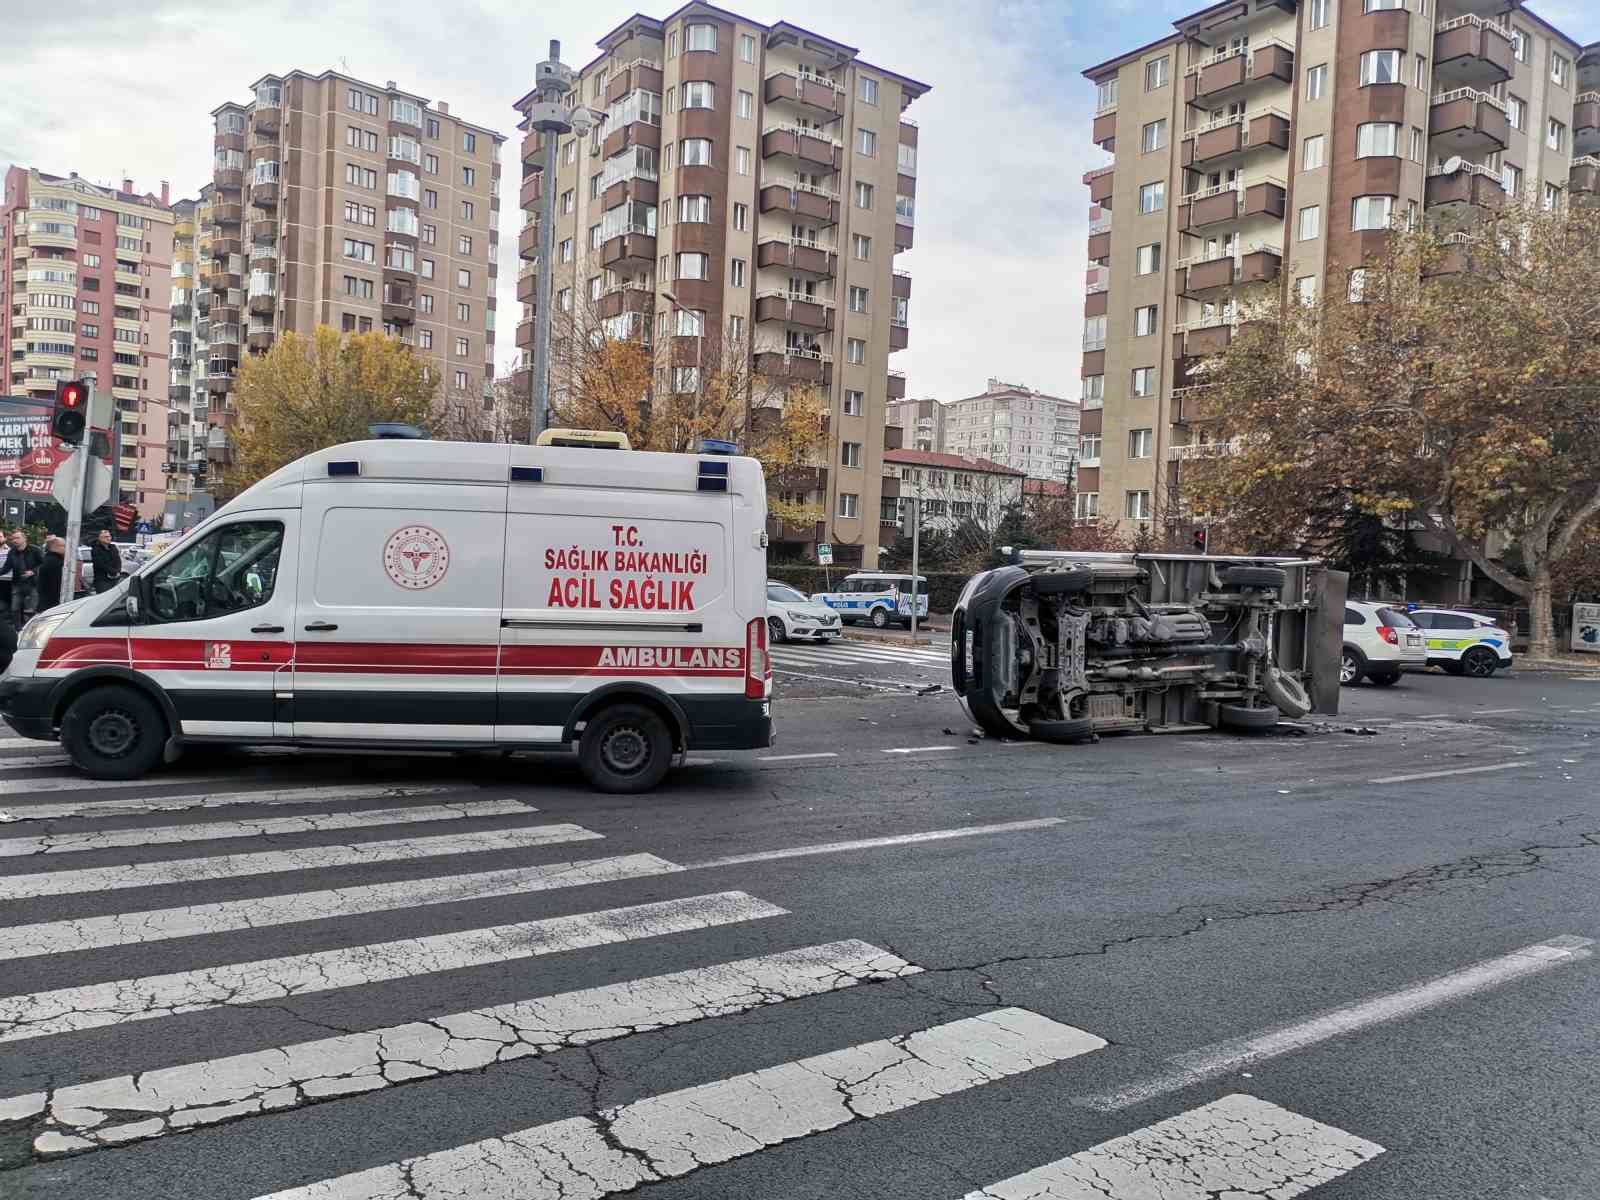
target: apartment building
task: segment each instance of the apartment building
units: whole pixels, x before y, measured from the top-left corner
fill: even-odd
[[[1028,477],[1071,483],[1078,454],[1079,402],[1049,395],[990,377],[984,393],[945,404],[944,437],[939,449],[968,457],[981,457],[1021,471]]]
[[[1021,504],[1026,477],[1018,470],[986,459],[906,448],[890,448],[884,453],[885,469],[897,472],[900,486],[896,512],[900,529],[909,534],[914,517],[912,499],[920,499],[922,531],[950,532],[970,522],[988,531],[997,528],[1008,511]]]
[[[164,505],[170,335],[168,331],[174,222],[166,183],[158,195],[137,193],[130,179],[117,187],[97,185],[74,174],[62,177],[15,165],[7,171],[0,220],[0,283],[9,299],[10,318],[0,325],[0,358],[6,363],[10,393],[49,398],[59,379],[91,379],[100,393],[111,390],[119,427],[118,500],[136,506],[142,517],[159,521]]]
[[[1214,452],[1195,416],[1199,363],[1229,344],[1243,299],[1253,287],[1310,297],[1329,287],[1359,288],[1362,261],[1381,248],[1392,221],[1464,222],[1501,206],[1511,192],[1558,203],[1566,192],[1594,193],[1600,176],[1600,46],[1585,49],[1524,6],[1494,0],[1233,0],[1183,16],[1162,38],[1083,72],[1098,91],[1092,137],[1112,161],[1088,174],[1090,223],[1082,361],[1083,397],[1079,516],[1109,515],[1131,528],[1151,522],[1184,539],[1183,471],[1195,456]]]
[[[945,422],[947,406],[935,398],[890,400],[886,407],[886,425],[903,429],[902,444],[905,448],[929,451],[943,451],[945,447]]]
[[[911,277],[895,267],[896,255],[913,245],[919,130],[903,114],[928,86],[862,60],[856,48],[782,21],[768,26],[707,4],[690,3],[661,19],[636,14],[600,39],[598,56],[581,68],[571,100],[597,116],[591,134],[561,137],[554,180],[543,179],[540,132],[529,129],[523,143],[519,349],[530,369],[537,270],[550,269],[554,306],[595,305],[613,336],[638,336],[669,352],[671,363],[694,364],[708,329],[725,345],[745,345],[762,376],[823,389],[828,401],[828,447],[805,498],[827,516],[813,528],[771,527],[777,555],[814,557],[817,541],[830,542],[838,564],[875,566],[881,544],[893,540],[898,479],[884,465],[885,405],[904,396],[904,376],[889,370],[890,354],[907,346]],[[536,211],[545,186],[557,196],[554,263],[538,264]],[[552,369],[551,394],[558,397],[568,383]],[[517,103],[525,130],[531,94]]]
[[[174,217],[167,428],[164,467],[166,474],[165,526],[179,529],[203,519],[214,507],[206,490],[207,394],[206,376],[209,353],[209,291],[200,286],[200,278],[208,268],[210,256],[213,187],[209,183],[201,188],[198,198],[178,200],[172,207]]]
[[[307,335],[324,325],[350,333],[381,331],[409,343],[439,370],[441,404],[486,404],[493,384],[502,134],[452,115],[448,105],[399,88],[394,80],[379,86],[340,73],[292,71],[256,80],[248,104],[224,103],[214,110],[214,156],[211,253],[203,283],[211,295],[207,381],[213,458],[227,458],[227,429],[237,418],[231,394],[241,355],[265,353],[285,330]]]

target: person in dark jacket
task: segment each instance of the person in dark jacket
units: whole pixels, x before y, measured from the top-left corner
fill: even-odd
[[[96,593],[101,593],[109,590],[117,584],[122,574],[122,561],[119,549],[113,541],[110,531],[102,529],[91,549],[91,560],[93,567],[93,588]]]
[[[38,611],[43,612],[61,603],[61,590],[66,546],[63,538],[51,537],[46,540],[45,549],[37,575],[38,599]]]
[[[26,532],[15,529],[10,536],[11,548],[4,570],[12,584],[11,607],[13,625],[19,630],[37,610],[38,600],[37,573],[43,562],[43,555],[39,549],[28,544]]]

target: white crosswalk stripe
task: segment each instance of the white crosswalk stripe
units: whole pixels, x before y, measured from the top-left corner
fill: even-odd
[[[450,933],[67,988],[0,999],[0,1042],[21,1040],[213,1008],[381,982],[784,915],[787,910],[735,891]]]
[[[499,800],[360,811],[353,813],[312,815],[105,831],[47,834],[0,839],[0,857],[32,856],[113,848],[192,843],[211,840],[366,828],[405,823],[418,823],[534,814],[537,810],[518,801]]]
[[[28,820],[133,815],[212,808],[248,804],[273,805],[299,804],[384,798],[404,798],[462,790],[446,786],[370,786],[339,786],[137,797],[95,802],[75,801],[28,805],[0,811],[0,824]],[[187,785],[198,780],[186,779],[182,783]],[[122,785],[98,783],[101,787]]]
[[[1097,1036],[1017,1008],[1006,1008],[893,1038],[869,1042],[400,1162],[272,1194],[260,1200],[391,1200],[399,1195],[425,1200],[470,1196],[477,1200],[525,1200],[530,1197],[593,1200],[759,1152],[783,1142],[911,1108],[918,1104],[1076,1057],[1107,1045]]]
[[[935,669],[948,668],[949,656],[941,650],[903,648],[853,643],[842,643],[831,647],[812,647],[793,644],[774,648],[771,653],[775,663],[784,666],[819,669],[844,665],[896,665]]]
[[[129,781],[110,781],[94,779],[75,774],[48,777],[13,780],[0,780],[0,794],[13,795],[32,793],[86,790],[103,790],[111,788],[132,788],[139,789],[163,786],[163,781],[158,778]],[[228,775],[186,776],[184,783],[210,783],[232,778]]]
[[[368,1091],[661,1028],[733,1014],[797,998],[917,973],[920,969],[889,952],[859,941],[843,941],[432,1018],[428,1020],[56,1089],[49,1098],[46,1129],[34,1142],[41,1155],[141,1140],[316,1100]],[[35,1103],[21,1097],[0,1101],[18,1119],[47,1111],[41,1093]]]
[[[965,1200],[1202,1200],[1222,1196],[1265,1196],[1287,1200],[1338,1178],[1385,1151],[1382,1146],[1248,1095],[1235,1094],[966,1195]]]
[[[185,859],[144,862],[108,867],[46,872],[0,877],[0,900],[5,900],[225,879],[276,872],[379,863],[407,859],[524,848],[595,839],[603,836],[570,823],[509,830],[439,835],[365,843]]]

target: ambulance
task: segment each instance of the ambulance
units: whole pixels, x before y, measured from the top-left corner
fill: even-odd
[[[336,446],[304,457],[256,483],[112,591],[50,610],[27,623],[0,686],[0,716],[23,737],[60,740],[73,764],[96,779],[133,779],[201,743],[461,750],[574,749],[592,786],[611,793],[648,791],[687,751],[764,748],[772,744],[770,661],[767,657],[765,487],[760,463],[713,442],[700,455],[624,451],[579,445],[515,446],[385,438]]]

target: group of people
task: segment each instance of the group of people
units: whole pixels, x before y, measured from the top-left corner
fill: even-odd
[[[43,548],[30,544],[26,532],[19,529],[9,534],[8,543],[0,552],[0,582],[9,590],[9,602],[3,610],[17,630],[35,614],[61,603],[62,577],[66,568],[67,546],[64,538],[52,535],[46,539]],[[122,574],[121,555],[108,530],[102,530],[91,547],[91,560],[94,569],[93,590],[99,594],[115,586]]]

